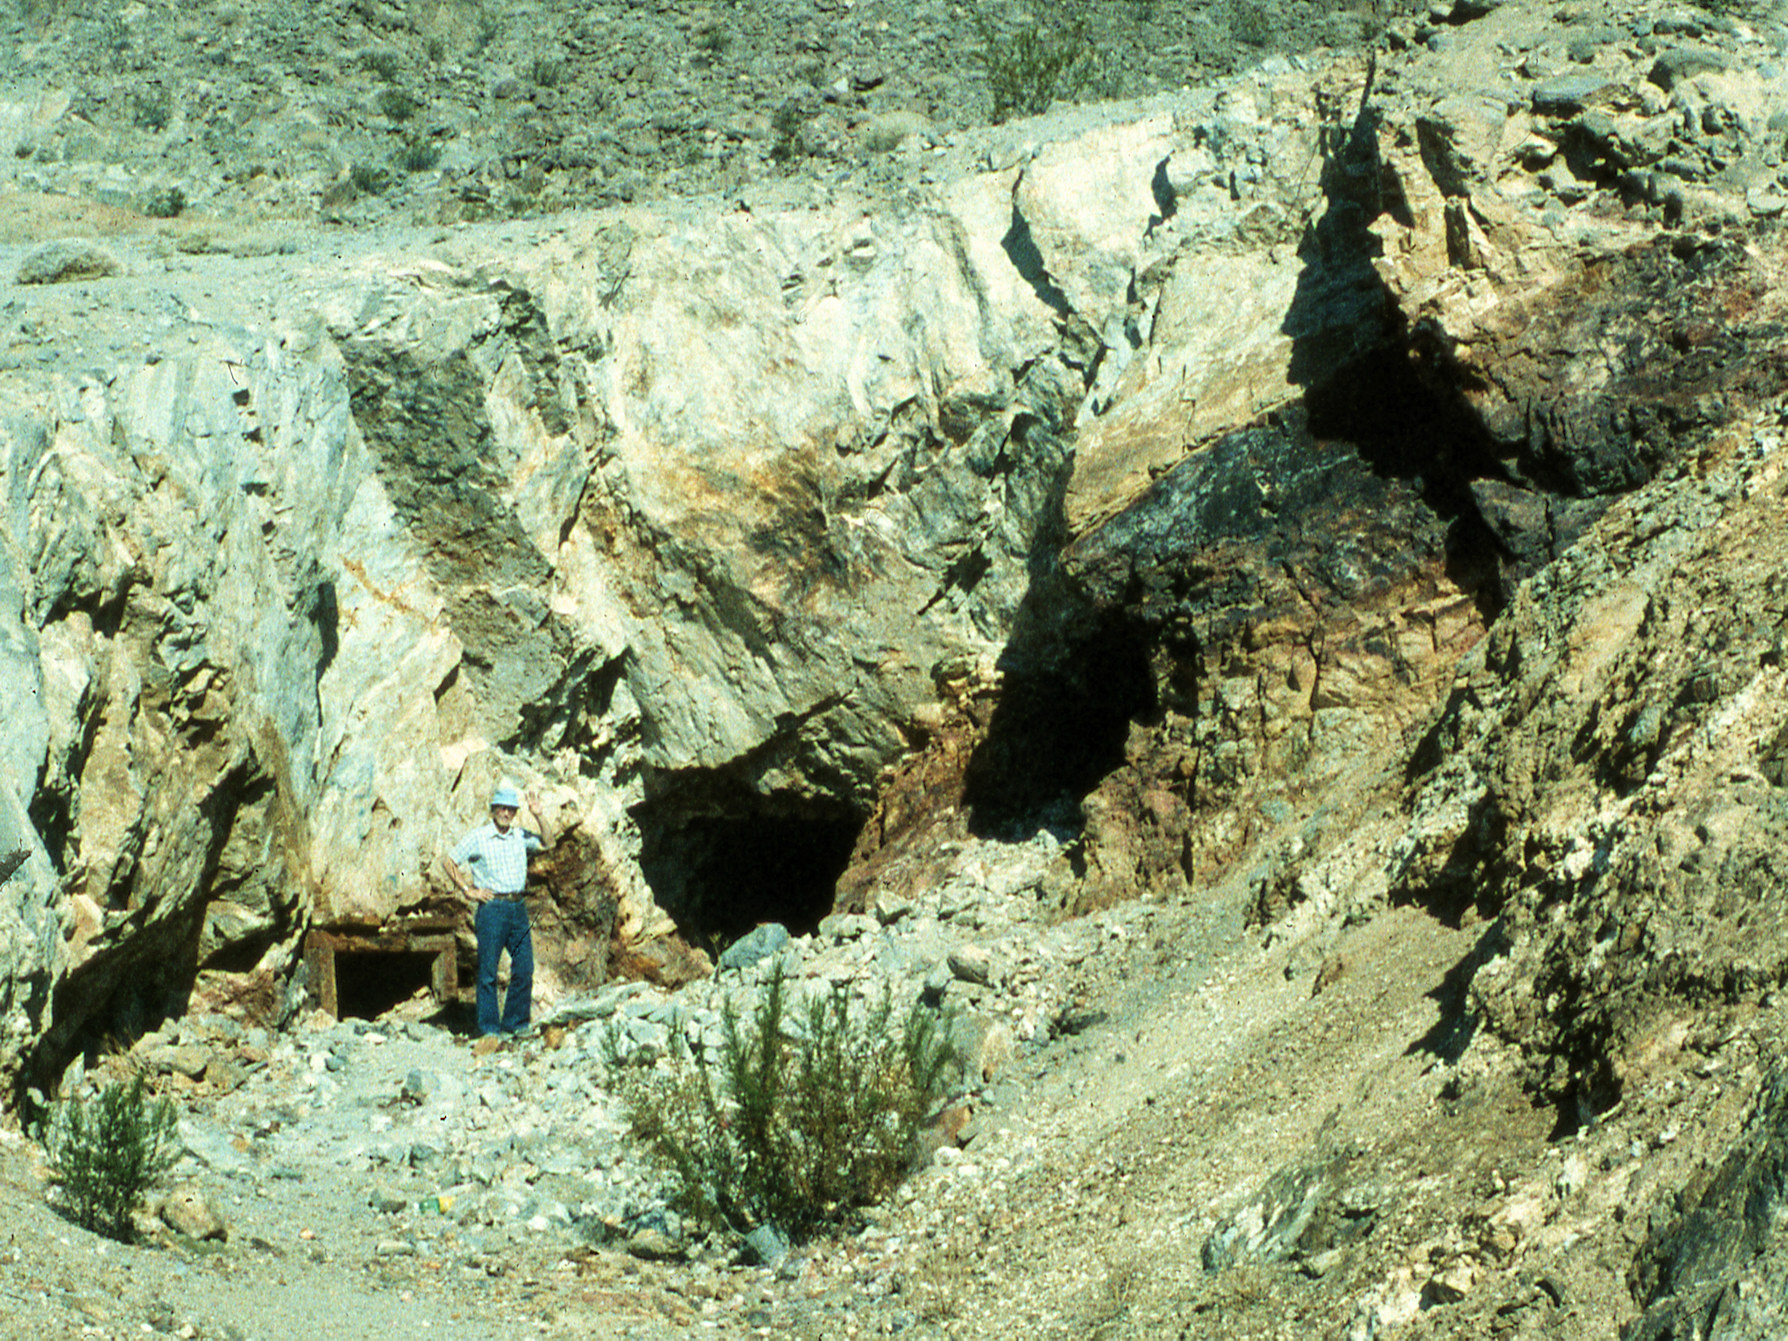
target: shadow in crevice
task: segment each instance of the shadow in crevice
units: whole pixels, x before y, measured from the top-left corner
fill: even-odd
[[[1469,1007],[1469,989],[1473,978],[1484,965],[1510,949],[1510,941],[1499,922],[1488,925],[1468,953],[1448,970],[1438,985],[1426,995],[1439,1006],[1439,1017],[1431,1028],[1406,1049],[1405,1055],[1425,1054],[1449,1065],[1460,1060],[1476,1035],[1479,1020]]]
[[[1039,299],[1060,317],[1066,318],[1074,313],[1066,296],[1049,275],[1044,259],[1031,234],[1028,223],[1014,201],[1009,227],[1000,244],[1015,268]]]
[[[1346,442],[1378,477],[1412,483],[1426,508],[1445,523],[1445,574],[1455,586],[1472,595],[1485,624],[1493,622],[1511,597],[1503,579],[1508,552],[1480,511],[1470,482],[1475,479],[1504,477],[1490,437],[1456,385],[1427,371],[1418,348],[1398,332],[1389,343],[1369,349],[1306,391],[1309,433],[1317,440]]]
[[[1493,792],[1486,792],[1470,805],[1463,829],[1447,848],[1444,859],[1418,887],[1408,888],[1396,901],[1411,903],[1451,928],[1463,928],[1468,914],[1487,919],[1498,917],[1503,910],[1502,881],[1507,874],[1501,855],[1509,826],[1508,817]]]
[[[296,908],[269,897],[267,925],[219,946],[207,946],[207,912],[217,901],[250,900],[279,886],[261,883],[260,859],[253,857],[281,805],[279,785],[253,751],[216,781],[197,807],[205,843],[191,892],[172,910],[149,915],[163,895],[143,862],[120,863],[113,887],[105,892],[107,923],[115,935],[94,937],[86,958],[54,983],[22,983],[37,999],[26,1006],[32,1017],[48,1021],[43,1033],[22,1050],[13,1107],[27,1120],[39,1111],[42,1099],[54,1097],[69,1064],[80,1055],[90,1060],[131,1044],[164,1021],[188,1015],[201,972],[254,970],[272,944],[289,943],[297,936]],[[277,995],[269,978],[249,987],[239,999],[256,1023],[277,1023]],[[115,934],[120,924],[132,928],[130,935]]]
[[[971,832],[982,837],[1017,838],[1041,828],[1074,831],[1081,826],[1080,802],[1106,777],[1124,764],[1130,724],[1155,712],[1156,694],[1146,636],[1118,616],[1101,620],[1064,646],[1053,665],[1010,671],[984,737],[965,770],[963,800]]]
[[[1409,327],[1374,263],[1383,249],[1370,224],[1384,214],[1409,226],[1413,221],[1399,184],[1379,158],[1377,115],[1372,106],[1375,64],[1369,70],[1352,123],[1329,125],[1320,141],[1323,165],[1319,185],[1323,205],[1299,245],[1302,269],[1281,330],[1292,339],[1289,380],[1303,388],[1310,433],[1315,439],[1347,442],[1376,474],[1414,483],[1424,504],[1447,525],[1446,569],[1451,581],[1474,596],[1487,623],[1493,620],[1508,600],[1502,577],[1507,552],[1479,511],[1471,481],[1508,478],[1496,443],[1468,398],[1468,389],[1443,332]]]
[[[1156,165],[1150,184],[1150,188],[1157,212],[1149,221],[1148,228],[1150,232],[1178,213],[1178,194],[1173,185],[1168,172],[1169,157],[1163,157]]]
[[[1394,344],[1402,333],[1396,307],[1372,263],[1382,250],[1369,225],[1397,198],[1394,188],[1387,188],[1385,171],[1378,153],[1378,118],[1371,105],[1374,72],[1369,71],[1352,124],[1329,123],[1320,129],[1318,147],[1322,163],[1318,186],[1322,208],[1314,213],[1297,250],[1302,267],[1281,330],[1293,340],[1288,381],[1308,390],[1362,353]]]

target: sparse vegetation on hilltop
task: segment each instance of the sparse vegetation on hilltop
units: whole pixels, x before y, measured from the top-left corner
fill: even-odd
[[[30,129],[14,155],[32,166],[20,188],[76,196],[96,190],[89,164],[117,164],[105,190],[145,200],[156,183],[179,180],[195,214],[249,211],[361,223],[397,216],[427,224],[712,191],[730,192],[805,164],[875,176],[895,170],[878,128],[905,117],[937,134],[1091,98],[1141,96],[1198,82],[1279,52],[1359,40],[1356,16],[1335,4],[1196,6],[1149,0],[1069,0],[1065,4],[868,0],[846,7],[787,0],[722,7],[675,0],[654,7],[547,0],[521,21],[497,3],[276,5],[260,0],[183,11],[164,24],[139,5],[110,11],[53,0],[0,1],[29,34],[27,77],[53,81],[79,70],[78,124],[66,117]],[[343,162],[398,164],[404,179],[345,201],[337,180]],[[426,139],[452,167],[432,177],[415,175],[415,140]],[[269,68],[287,71],[276,94],[263,76]]]
[[[1095,67],[1095,53],[1091,37],[1091,12],[1085,0],[1073,0],[1045,11],[1042,17],[1024,16],[1016,22],[1001,22],[985,2],[973,11],[973,23],[980,42],[979,55],[991,96],[991,119],[997,123],[1016,115],[1039,115],[1058,99],[1074,99],[1089,85]]]

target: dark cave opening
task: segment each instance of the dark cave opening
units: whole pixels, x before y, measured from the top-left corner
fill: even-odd
[[[1070,556],[1071,575],[1043,564],[1001,663],[1005,681],[984,737],[966,768],[963,799],[971,833],[984,837],[1017,838],[1046,827],[1072,833],[1081,826],[1083,799],[1124,764],[1132,724],[1154,721],[1165,707],[1194,713],[1199,689],[1182,681],[1199,662],[1197,619],[1161,620],[1204,585],[1226,581],[1221,566],[1207,571],[1191,551],[1178,571],[1156,559],[1113,559],[1097,574],[1084,551]],[[1497,446],[1462,387],[1446,351],[1417,333],[1396,332],[1307,390],[1294,434],[1355,455],[1380,479],[1406,482],[1443,526],[1447,575],[1493,620],[1506,600],[1508,553],[1479,510],[1473,481],[1510,477]],[[1228,523],[1212,498],[1210,526],[1220,534]],[[1178,523],[1169,518],[1160,524],[1169,542]]]
[[[971,832],[984,837],[1021,838],[1042,828],[1077,830],[1081,824],[1080,801],[1123,763],[1131,723],[1156,713],[1158,705],[1146,634],[1115,617],[1076,638],[1062,658],[1039,670],[1010,669],[984,738],[965,769],[963,800]]]
[[[337,950],[335,958],[337,1017],[374,1019],[411,998],[420,990],[430,990],[436,955],[429,952],[368,950],[355,951]]]
[[[862,825],[862,817],[843,807],[805,807],[795,814],[769,809],[708,814],[679,813],[666,807],[647,807],[639,816],[643,841],[641,867],[656,901],[675,921],[685,939],[713,953],[764,922],[781,922],[794,935],[810,934],[832,909],[837,882],[848,864]]]

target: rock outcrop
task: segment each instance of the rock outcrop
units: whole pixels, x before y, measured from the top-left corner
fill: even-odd
[[[1166,230],[1156,178],[1215,100],[1203,94],[1176,110],[1084,119],[996,146],[1002,161],[868,214],[856,200],[760,217],[720,202],[572,219],[546,233],[449,236],[433,250],[279,265],[294,319],[250,324],[263,292],[185,319],[140,365],[21,384],[7,432],[8,529],[16,546],[18,731],[6,781],[26,822],[8,903],[37,936],[9,978],[48,984],[17,1011],[21,1039],[47,1028],[49,1060],[97,1029],[131,1034],[199,994],[249,995],[277,1015],[299,931],[438,911],[429,864],[504,775],[542,784],[573,849],[552,889],[580,927],[614,922],[627,945],[665,933],[667,908],[700,930],[741,929],[767,913],[818,920],[884,769],[933,730],[938,689],[962,668],[985,679],[1058,543],[1075,431],[1137,349],[1130,295],[1146,256],[1215,228],[1229,196],[1177,206]],[[128,305],[147,298],[130,275],[82,293]],[[561,974],[601,972],[587,953]]]
[[[56,982],[63,1008],[25,1012],[63,1032],[168,1010],[201,970],[281,976],[304,923],[369,923],[428,901],[428,865],[504,774],[541,779],[633,941],[663,929],[641,866],[661,865],[661,902],[726,924],[716,878],[736,863],[754,816],[794,834],[843,830],[834,876],[881,765],[905,749],[907,723],[947,655],[990,656],[1025,587],[1025,562],[1065,464],[1079,380],[1053,352],[1049,314],[982,225],[1007,226],[1009,182],[984,177],[947,203],[870,220],[851,209],[762,220],[710,212],[581,223],[534,256],[467,256],[460,264],[388,262],[346,279],[308,328],[223,331],[138,369],[51,384],[19,403],[6,432],[13,600],[7,784],[20,863],[8,875],[9,906],[35,937],[8,980]]]
[[[609,902],[627,941],[662,932],[661,906],[722,931],[774,909],[817,918],[891,764],[955,727],[952,704],[984,704],[958,772],[977,824],[1083,824],[1081,904],[1222,868],[1401,738],[1522,581],[1571,548],[1618,495],[1674,472],[1775,374],[1771,254],[1708,231],[1771,215],[1767,173],[1782,155],[1767,81],[1741,62],[1693,57],[1735,30],[1646,20],[1572,81],[1544,78],[1546,47],[1511,6],[1422,65],[1418,82],[1352,57],[1313,77],[1285,64],[1142,110],[964,139],[948,157],[967,171],[866,213],[855,199],[760,215],[717,202],[628,211],[305,267],[280,290],[288,318],[255,325],[241,303],[142,365],[20,386],[8,431],[12,793],[19,983],[152,962],[173,979],[130,973],[133,994],[186,991],[199,970],[280,980],[307,921],[370,923],[428,902],[427,864],[499,775],[542,779],[581,856],[573,901]],[[80,988],[59,1018],[74,1031],[109,993]],[[1299,898],[1274,874],[1261,887],[1263,918]],[[87,281],[83,294],[136,293],[131,276]],[[1532,91],[1508,92],[1502,44]]]

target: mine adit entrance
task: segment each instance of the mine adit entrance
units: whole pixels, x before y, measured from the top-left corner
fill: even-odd
[[[667,799],[647,803],[635,812],[642,836],[641,867],[657,903],[677,922],[680,932],[691,942],[713,953],[763,922],[780,922],[796,935],[811,933],[832,908],[837,883],[848,863],[865,817],[841,803],[809,800],[791,802],[773,798],[735,798],[727,805],[696,806]]]
[[[1093,601],[1059,565],[1060,533],[1048,533],[1033,560],[1034,581],[1000,661],[1004,686],[966,768],[959,799],[972,835],[1018,839],[1043,827],[1071,833],[1083,823],[1082,804],[1107,776],[1124,765],[1131,728],[1163,712],[1163,696],[1197,668],[1202,648],[1162,642],[1175,636],[1135,608],[1146,593],[1117,591],[1115,601]],[[758,794],[747,779],[708,773],[660,779],[658,791],[633,811],[642,838],[641,867],[657,904],[673,917],[687,940],[713,952],[765,921],[779,921],[797,934],[812,931],[831,908],[867,815],[839,799]],[[1374,477],[1411,481],[1423,505],[1446,528],[1446,562],[1453,580],[1496,612],[1497,539],[1476,512],[1470,481],[1504,472],[1493,443],[1450,375],[1444,354],[1392,323],[1392,328],[1339,371],[1311,388],[1299,408],[1299,436],[1347,445]],[[1188,553],[1181,587],[1191,593],[1204,582],[1198,553]],[[1266,516],[1262,526],[1285,528],[1284,519]]]
[[[312,929],[306,936],[304,954],[310,989],[322,1009],[337,1018],[374,1019],[426,989],[440,1007],[451,1007],[458,999],[458,952],[452,924],[443,919],[389,928]]]

